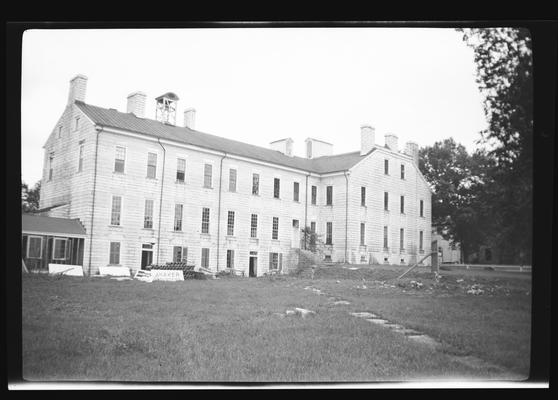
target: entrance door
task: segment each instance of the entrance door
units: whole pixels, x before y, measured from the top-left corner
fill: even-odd
[[[153,254],[152,244],[143,244],[142,247],[141,268],[142,270],[146,269],[146,267],[152,264]]]
[[[250,252],[249,263],[249,277],[256,277],[257,275],[257,257],[254,253],[258,254],[255,252]]]

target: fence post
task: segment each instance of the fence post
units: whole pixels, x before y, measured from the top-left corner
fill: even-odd
[[[438,249],[438,245],[437,240],[433,240],[435,241],[432,241],[432,245],[431,250],[432,250],[431,271],[433,273],[438,273],[439,271],[439,264]]]

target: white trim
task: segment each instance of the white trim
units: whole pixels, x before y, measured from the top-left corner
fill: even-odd
[[[26,258],[41,259],[42,257],[43,241],[43,237],[41,236],[32,235],[28,235],[27,241]],[[29,255],[29,251],[30,239],[32,238],[36,238],[40,239],[41,243],[40,248],[40,252],[39,257],[30,257]]]
[[[66,255],[67,238],[54,237],[53,239],[52,254],[52,259],[55,260],[65,260],[66,258],[67,253]],[[59,241],[64,241],[64,257],[62,258],[55,258],[56,241],[58,240]]]
[[[56,233],[52,232],[48,232],[34,231],[25,230],[21,232],[23,233],[21,234],[34,235],[40,235],[56,237],[65,238],[86,238],[86,234],[80,235],[82,234],[70,234],[72,233],[65,234],[67,233],[61,234],[60,232]]]

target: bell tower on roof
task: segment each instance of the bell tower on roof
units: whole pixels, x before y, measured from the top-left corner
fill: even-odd
[[[176,125],[176,115],[177,103],[179,99],[177,95],[171,92],[168,92],[156,98],[156,113],[155,118],[159,121],[166,124]]]

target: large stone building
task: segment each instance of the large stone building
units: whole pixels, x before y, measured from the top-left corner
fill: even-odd
[[[184,127],[176,124],[177,96],[170,92],[155,99],[156,120],[144,118],[147,96],[139,91],[129,95],[126,113],[85,103],[87,77],[79,75],[71,80],[67,106],[46,142],[40,204],[53,217],[78,218],[86,229],[84,268],[87,273],[96,274],[100,266],[121,265],[135,270],[152,263],[160,264],[175,260],[183,260],[215,270],[231,267],[260,275],[274,268],[280,269],[290,253],[300,246],[301,228],[309,227],[322,236],[324,259],[354,263],[412,263],[430,248],[431,222],[431,192],[417,166],[418,145],[407,142],[404,151],[399,151],[396,135],[387,134],[384,145],[376,144],[374,127],[361,126],[361,148],[354,152],[334,155],[331,144],[312,138],[305,139],[306,157],[294,157],[291,138],[273,141],[268,149],[204,133],[194,130],[195,109],[184,110]]]

